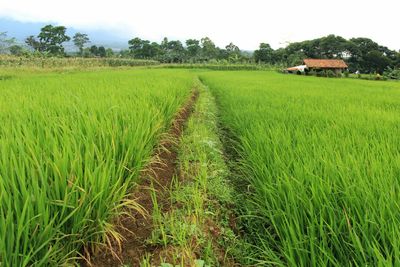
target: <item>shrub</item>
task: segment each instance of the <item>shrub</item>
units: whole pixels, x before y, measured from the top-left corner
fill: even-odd
[[[332,70],[327,70],[326,73],[326,77],[327,77],[331,78],[336,77],[335,71],[334,73]]]
[[[313,76],[317,76],[317,72],[314,70],[312,70],[305,73],[308,75]]]
[[[388,67],[386,71],[384,72],[383,76],[388,79],[400,80],[400,69],[393,69],[389,67]]]

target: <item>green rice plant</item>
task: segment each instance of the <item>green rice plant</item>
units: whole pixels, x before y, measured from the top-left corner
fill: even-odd
[[[138,182],[139,174],[149,160],[160,135],[168,129],[175,114],[188,97],[193,83],[193,75],[184,71],[156,70],[107,70],[87,72],[20,72],[4,69],[0,72],[13,77],[0,82],[0,266],[58,266],[72,262],[88,248],[96,249],[121,238],[114,228],[113,219],[126,209],[142,210],[128,195],[129,189]]]
[[[240,175],[247,183],[247,187],[243,187],[239,198],[243,214],[241,222],[248,241],[254,246],[248,252],[248,263],[264,265],[291,266],[395,266],[400,264],[400,140],[398,136],[400,128],[400,84],[393,82],[379,82],[345,79],[328,79],[282,75],[271,72],[202,72],[199,77],[213,91],[220,106],[221,122],[228,128],[240,157]]]

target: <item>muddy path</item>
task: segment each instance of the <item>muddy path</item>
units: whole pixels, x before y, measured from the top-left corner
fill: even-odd
[[[119,219],[118,232],[122,235],[123,239],[122,244],[112,244],[113,250],[108,249],[100,251],[94,255],[88,255],[87,261],[83,266],[116,267],[125,265],[130,266],[140,266],[140,261],[147,253],[151,253],[158,248],[147,244],[146,241],[151,235],[153,228],[153,224],[151,215],[153,208],[153,202],[151,196],[152,190],[156,190],[157,203],[165,209],[168,209],[168,189],[173,177],[176,173],[177,161],[177,149],[185,124],[192,112],[199,95],[199,91],[195,88],[192,93],[189,99],[179,111],[175,117],[166,138],[161,141],[153,157],[155,160],[151,162],[141,176],[141,184],[137,186],[131,196],[148,214],[144,216],[138,212],[134,212],[131,216],[125,216]]]

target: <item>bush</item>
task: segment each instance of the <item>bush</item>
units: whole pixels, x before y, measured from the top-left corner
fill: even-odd
[[[327,70],[326,73],[326,77],[327,77],[331,78],[336,77],[335,71],[334,73],[332,70]]]
[[[400,69],[393,69],[389,67],[388,67],[386,71],[384,72],[383,76],[388,79],[399,80],[400,80]]]
[[[349,76],[349,71],[347,70],[346,69],[343,73],[346,78],[350,77]]]
[[[305,73],[308,75],[313,76],[317,76],[317,72],[315,70],[311,70],[311,71]]]

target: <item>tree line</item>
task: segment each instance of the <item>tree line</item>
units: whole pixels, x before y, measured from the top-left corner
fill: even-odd
[[[268,62],[275,64],[282,64],[286,66],[291,66],[300,64],[304,58],[340,59],[344,59],[348,63],[350,72],[359,71],[363,73],[378,73],[382,74],[387,68],[400,68],[400,51],[391,50],[387,47],[383,46],[368,38],[352,38],[348,40],[340,36],[328,35],[329,36],[301,42],[290,43],[287,47],[274,50],[267,44],[261,43],[259,49],[254,52],[255,61]]]
[[[382,73],[389,68],[393,69],[400,68],[400,51],[391,50],[368,38],[352,38],[348,40],[340,36],[330,35],[312,40],[290,43],[284,48],[274,49],[267,43],[261,43],[258,49],[253,52],[243,51],[237,45],[230,43],[221,49],[208,37],[197,39],[188,39],[183,43],[178,40],[170,40],[166,37],[159,43],[146,40],[137,37],[128,41],[128,49],[117,51],[102,46],[90,45],[90,40],[87,34],[78,32],[71,38],[66,33],[67,28],[62,26],[45,25],[37,36],[28,36],[25,40],[26,48],[17,44],[15,38],[8,38],[6,33],[0,33],[0,53],[10,53],[18,56],[34,53],[41,55],[57,56],[63,57],[72,55],[65,52],[64,43],[72,41],[78,51],[71,56],[92,57],[120,57],[155,60],[165,63],[205,63],[209,62],[218,63],[258,63],[276,65],[283,67],[301,64],[304,58],[344,59],[348,63],[350,72],[359,71],[363,73]]]

